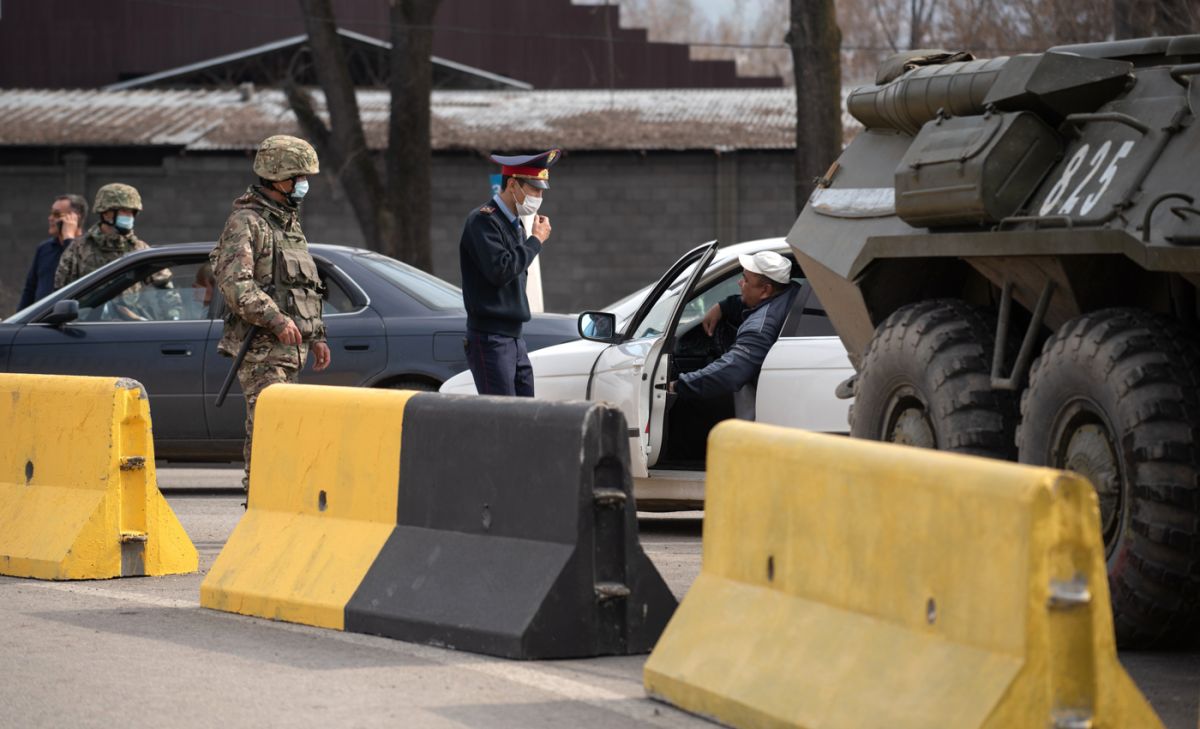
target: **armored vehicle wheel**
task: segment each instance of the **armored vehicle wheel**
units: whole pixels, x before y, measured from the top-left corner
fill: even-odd
[[[1117,639],[1122,646],[1145,645],[1175,634],[1195,616],[1200,592],[1200,453],[1196,450],[1200,429],[1200,348],[1189,334],[1174,323],[1147,312],[1127,309],[1111,309],[1088,314],[1067,323],[1046,342],[1021,401],[1023,419],[1018,436],[1020,462],[1074,470],[1090,479],[1098,492]]]
[[[1015,458],[1016,395],[991,389],[990,376],[995,324],[975,308],[959,300],[929,300],[909,305],[897,310],[878,327],[864,357],[851,418],[851,436],[1011,460]]]

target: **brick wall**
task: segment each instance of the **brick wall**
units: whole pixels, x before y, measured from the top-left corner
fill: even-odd
[[[555,229],[541,261],[546,310],[567,312],[602,306],[652,281],[685,250],[717,236],[717,154],[710,152],[584,152],[571,154],[553,170],[553,186],[543,206]],[[86,167],[85,188],[90,203],[98,186],[115,180],[133,184],[141,191],[146,209],[136,224],[140,237],[153,244],[216,240],[233,201],[250,182],[249,157],[241,154],[166,157],[158,165]],[[66,170],[62,167],[0,164],[0,315],[14,311],[34,247],[46,237],[46,216],[53,196],[66,190]],[[736,175],[732,225],[725,225],[739,241],[785,234],[793,221],[791,151],[737,153]],[[459,281],[457,248],[463,220],[471,209],[487,200],[492,165],[476,155],[443,153],[434,157],[432,238],[435,274],[455,283]],[[362,238],[343,193],[328,174],[316,179],[305,204],[303,224],[310,241],[362,245]]]

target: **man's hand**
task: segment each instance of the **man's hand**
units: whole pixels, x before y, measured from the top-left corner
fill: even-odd
[[[277,337],[280,342],[286,345],[299,345],[302,341],[301,333],[293,321],[289,318],[285,317],[285,325],[283,329],[277,333]]]
[[[537,215],[533,222],[531,235],[539,239],[544,244],[548,239],[551,233],[551,226],[548,216]]]
[[[72,239],[78,236],[80,229],[79,225],[80,221],[79,216],[76,212],[71,211],[63,215],[59,221],[60,225],[59,230],[60,240]]]
[[[127,305],[121,304],[115,304],[115,310],[120,318],[127,321],[145,321],[147,318],[139,314]]]
[[[702,321],[702,328],[708,336],[712,337],[722,317],[721,309],[719,304],[714,304],[705,315]]]
[[[667,388],[668,393],[674,394],[676,391],[676,385],[677,381],[669,381]]]
[[[312,349],[314,356],[314,360],[313,372],[320,372],[326,369],[329,365],[331,361],[331,355],[330,350],[326,342],[322,341],[312,343]]]

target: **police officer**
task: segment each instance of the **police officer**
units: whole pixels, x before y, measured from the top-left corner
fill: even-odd
[[[262,141],[252,167],[259,180],[233,203],[233,210],[220,237],[209,256],[214,278],[229,310],[218,350],[226,356],[235,356],[253,326],[258,328],[237,373],[246,403],[245,474],[242,485],[248,492],[255,405],[262,390],[275,383],[297,382],[310,348],[314,355],[314,372],[328,368],[331,359],[322,318],[322,285],[298,219],[299,204],[308,190],[308,176],[319,173],[317,153],[309,143],[293,136],[277,135]]]
[[[139,239],[133,230],[136,217],[143,210],[142,201],[138,190],[129,184],[112,183],[102,186],[96,193],[93,209],[100,219],[81,237],[77,237],[63,253],[55,274],[54,287],[59,288],[130,252],[149,248],[148,244]]]
[[[501,165],[501,191],[488,203],[471,212],[466,221],[460,243],[460,263],[464,302],[467,313],[466,355],[479,394],[534,396],[533,375],[525,343],[521,337],[522,325],[531,318],[525,289],[527,270],[550,236],[551,228],[548,217],[538,214],[544,191],[548,189],[549,169],[561,155],[561,150],[555,149],[537,155],[508,157],[492,155],[491,160]],[[521,219],[532,215],[531,230],[526,231]]]

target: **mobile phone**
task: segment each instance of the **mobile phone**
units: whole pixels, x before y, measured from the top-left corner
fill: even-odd
[[[61,236],[64,221],[60,218],[56,223],[57,227],[57,230],[60,236]]]

